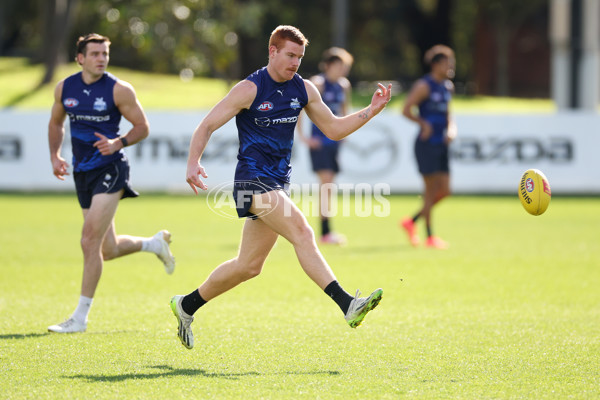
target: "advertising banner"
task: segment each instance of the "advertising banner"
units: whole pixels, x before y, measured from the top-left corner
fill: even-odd
[[[530,167],[543,170],[551,183],[553,194],[600,194],[600,158],[597,154],[600,147],[600,115],[584,113],[559,113],[534,115],[456,115],[458,138],[452,143],[450,152],[451,184],[454,193],[516,193],[521,174]],[[338,184],[388,184],[392,193],[414,193],[422,191],[422,182],[417,170],[413,149],[418,127],[395,112],[385,111],[342,142],[339,163],[342,170],[337,179]],[[64,182],[53,177],[49,155],[47,133],[49,112],[32,112],[5,110],[0,112],[0,191],[73,191],[72,175]],[[190,137],[206,112],[149,112],[150,134],[144,141],[125,149],[131,163],[131,180],[134,187],[141,191],[191,192],[185,180],[187,155]],[[233,119],[212,135],[201,161],[209,176],[206,182],[210,187],[232,181],[237,158],[238,142],[236,127]],[[292,160],[292,183],[299,185],[316,183],[317,179],[311,168],[308,150],[300,140],[296,140]],[[67,123],[62,155],[70,162],[72,158]],[[123,120],[120,131],[126,132],[131,125]]]

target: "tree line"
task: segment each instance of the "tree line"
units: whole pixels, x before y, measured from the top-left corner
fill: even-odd
[[[334,1],[306,0],[300,2],[272,0],[4,0],[0,12],[0,56],[25,56],[35,63],[45,63],[44,83],[52,81],[55,65],[75,58],[75,40],[84,33],[98,32],[111,38],[111,64],[147,71],[214,77],[236,82],[266,63],[267,41],[271,31],[279,24],[290,24],[299,27],[310,41],[301,70],[302,74],[308,76],[318,72],[318,63],[323,50],[335,44]],[[547,15],[548,0],[395,0],[361,1],[345,0],[347,9],[346,48],[356,56],[350,79],[355,82],[384,79],[410,82],[426,70],[421,58],[428,47],[440,43],[454,47],[457,57],[456,80],[467,83],[476,80],[478,60],[475,48],[487,46],[477,42],[482,23],[491,34],[489,46],[494,47],[496,94],[506,94],[510,85],[509,63],[510,39],[526,24],[531,23],[532,17]]]

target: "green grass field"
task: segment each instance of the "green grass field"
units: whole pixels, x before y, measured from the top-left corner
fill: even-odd
[[[172,295],[188,293],[200,284],[217,264],[236,255],[242,221],[222,218],[209,211],[204,197],[147,195],[122,201],[117,216],[117,232],[148,236],[165,227],[173,233],[172,249],[178,262],[175,274],[167,277],[155,256],[140,253],[106,263],[86,334],[60,335],[46,333],[46,327],[68,317],[77,302],[82,271],[79,244],[81,217],[75,196],[1,194],[2,224],[0,235],[0,385],[3,399],[227,398],[314,399],[596,399],[600,397],[600,198],[554,198],[546,214],[535,218],[525,213],[516,197],[452,197],[443,203],[435,212],[437,233],[452,244],[447,252],[410,248],[396,221],[419,206],[417,196],[391,196],[391,216],[383,218],[336,217],[334,226],[349,237],[349,246],[321,248],[341,283],[350,291],[360,288],[365,293],[382,286],[385,298],[356,331],[347,327],[337,306],[304,275],[288,242],[280,240],[267,261],[262,275],[213,300],[198,312],[193,324],[197,346],[190,352],[176,338],[176,321],[167,305]]]

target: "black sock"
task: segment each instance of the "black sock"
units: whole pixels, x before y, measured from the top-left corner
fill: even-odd
[[[322,236],[324,236],[330,233],[329,219],[327,218],[325,218],[321,220],[321,224]]]
[[[324,289],[325,293],[331,297],[338,305],[345,315],[350,305],[350,304],[354,297],[352,296],[343,289],[335,279]]]
[[[427,233],[427,237],[431,237],[432,235],[432,230],[429,224],[428,223],[426,227]]]
[[[199,291],[196,289],[188,295],[184,296],[181,302],[181,306],[184,312],[191,316],[202,306],[207,302],[200,296]]]
[[[420,212],[416,214],[412,219],[413,222],[415,222],[419,219],[420,215]]]

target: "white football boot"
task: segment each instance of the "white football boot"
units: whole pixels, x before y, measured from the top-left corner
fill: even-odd
[[[383,289],[377,289],[368,297],[359,297],[360,293],[359,290],[356,291],[355,298],[352,300],[345,316],[347,322],[351,328],[356,328],[361,324],[367,313],[375,308],[381,300],[383,293]]]
[[[85,332],[87,327],[87,323],[83,323],[76,320],[71,317],[65,321],[59,324],[47,327],[49,332],[58,333],[72,333]]]
[[[176,295],[171,299],[170,304],[173,313],[176,317],[178,321],[178,336],[182,344],[188,349],[192,349],[194,345],[194,339],[192,331],[190,326],[194,319],[194,317],[189,315],[182,309],[181,305],[181,301],[184,296],[182,295]]]
[[[167,274],[172,274],[174,270],[175,266],[175,259],[170,250],[169,244],[171,243],[171,234],[166,230],[161,230],[153,236],[156,239],[161,243],[161,248],[157,256],[163,264]]]

